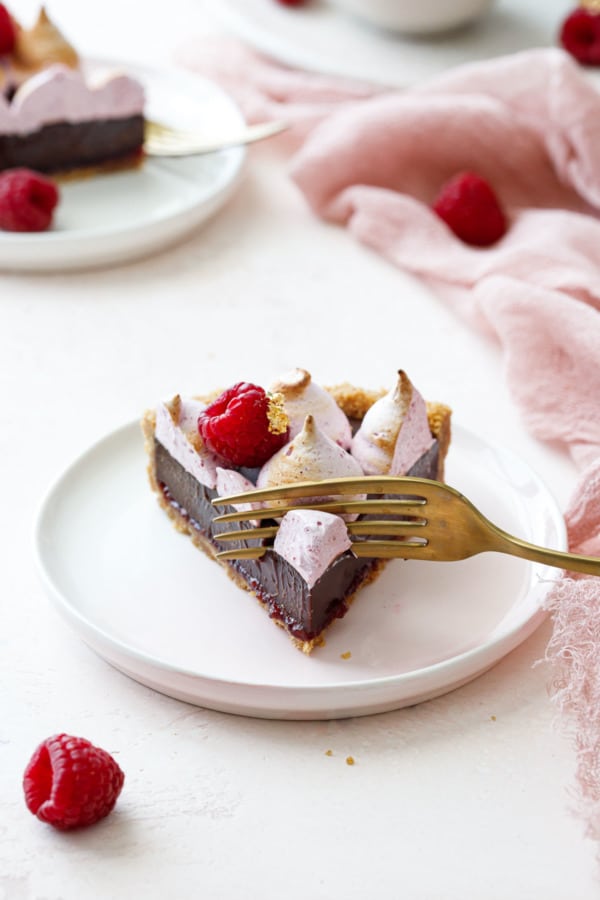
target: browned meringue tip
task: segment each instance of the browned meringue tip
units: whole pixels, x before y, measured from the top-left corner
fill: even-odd
[[[398,379],[394,391],[395,398],[405,407],[409,406],[413,392],[413,387],[412,383],[404,370],[400,369],[398,372]]]
[[[302,432],[303,434],[313,436],[316,430],[316,424],[314,418],[312,414],[307,414],[305,418],[303,427]]]
[[[31,29],[18,28],[14,53],[15,60],[23,67],[35,70],[40,69],[53,63],[61,63],[75,69],[79,64],[79,58],[76,51],[53,22],[43,5],[38,14],[37,20]]]
[[[308,386],[311,382],[311,375],[307,370],[300,368],[296,368],[283,374],[272,386],[272,390],[282,393],[285,397],[291,399],[301,394]]]

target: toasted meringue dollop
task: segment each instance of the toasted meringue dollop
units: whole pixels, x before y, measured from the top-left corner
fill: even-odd
[[[269,390],[283,395],[285,408],[290,420],[290,440],[301,432],[307,415],[311,414],[319,428],[335,442],[346,449],[350,449],[351,437],[351,426],[346,416],[326,390],[313,382],[308,371],[300,368],[296,368],[284,374],[270,386]]]
[[[328,478],[363,475],[359,463],[321,430],[317,425],[312,415],[307,415],[301,432],[270,458],[260,470],[257,481],[257,487],[271,487],[303,481],[317,481]]]
[[[401,369],[395,387],[369,409],[352,441],[351,452],[367,475],[380,475],[384,474],[403,475],[434,443],[429,426],[425,401]]]
[[[335,559],[352,547],[344,522],[340,517],[324,512],[307,509],[290,511],[283,517],[274,542],[274,550],[297,570],[311,588],[323,574]]]
[[[217,487],[217,467],[219,460],[204,444],[197,430],[197,419],[200,412],[206,405],[193,400],[183,400],[177,396],[168,404],[159,404],[156,410],[155,438],[183,468],[201,483],[210,488]]]
[[[48,67],[27,79],[18,89],[10,103],[0,95],[0,124],[4,133],[29,133],[54,122],[63,121],[71,123],[142,115],[144,106],[144,92],[142,86],[131,77],[118,73],[112,73],[96,83],[87,83],[80,72],[71,70],[63,65],[56,64]]]
[[[78,54],[49,17],[43,6],[32,29],[17,28],[16,41],[14,55],[17,65],[33,71],[55,63],[61,63],[72,68],[78,67],[79,61]]]

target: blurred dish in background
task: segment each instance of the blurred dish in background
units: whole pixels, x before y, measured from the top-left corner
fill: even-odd
[[[499,0],[478,21],[459,29],[423,37],[408,37],[372,26],[338,7],[343,4],[373,5],[373,0],[334,0],[339,6],[315,0],[298,7],[287,7],[273,0],[220,0],[218,13],[224,25],[257,49],[286,64],[318,72],[399,87],[412,85],[462,63],[488,58],[539,46],[557,46],[559,29],[568,10],[563,0],[529,0]],[[411,6],[422,6],[412,1]]]
[[[412,0],[328,0],[332,5],[359,18],[372,25],[403,34],[423,35],[443,32],[463,26],[478,19],[490,9],[494,0],[421,0],[417,3]]]

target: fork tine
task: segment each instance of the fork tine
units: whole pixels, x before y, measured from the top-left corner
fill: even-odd
[[[221,560],[252,559],[257,559],[263,556],[269,548],[265,547],[250,547],[248,548],[241,548],[237,550],[233,550],[221,551],[216,553],[216,559]]]
[[[334,513],[339,515],[359,513],[372,514],[401,514],[405,516],[413,515],[419,517],[422,513],[425,501],[420,503],[412,499],[385,499],[379,500],[344,501],[330,501],[322,503],[313,503],[301,505],[297,504],[240,511],[222,514],[212,520],[217,523],[277,518],[292,510],[305,509]],[[239,497],[245,498],[246,494]]]
[[[348,523],[347,528],[348,532],[353,535],[401,535],[408,531],[415,530],[419,530],[425,528],[428,524],[427,519],[417,519],[413,518],[404,520],[400,519],[377,521],[379,520],[362,520]]]
[[[202,133],[199,129],[194,130],[168,125],[154,121],[145,121],[145,133],[147,138],[180,142],[185,139],[188,143],[193,140],[207,140],[207,135]]]
[[[404,476],[361,476],[325,480],[318,482],[303,482],[271,488],[258,489],[239,494],[215,498],[212,502],[217,506],[234,504],[240,502],[260,502],[270,500],[352,493],[385,494],[409,494],[415,498],[414,502],[423,505],[432,494],[433,489],[441,487],[448,489],[438,482],[426,479]]]
[[[150,142],[155,146],[170,146],[177,147],[181,145],[181,140],[178,136],[172,135],[153,133],[147,133],[145,139],[146,142]]]
[[[148,133],[159,136],[175,136],[182,135],[189,136],[194,134],[193,130],[184,129],[179,127],[171,126],[152,120],[146,120],[145,127]],[[195,133],[197,137],[198,132]]]
[[[371,520],[347,523],[347,530],[352,535],[401,535],[410,530],[418,530],[428,525],[427,520],[421,519],[409,519],[407,520],[385,520],[381,521]],[[253,539],[265,539],[276,536],[279,529],[279,525],[273,525],[240,530],[228,531],[213,534],[217,541],[227,541]]]
[[[390,541],[369,540],[361,542],[352,542],[352,551],[355,556],[363,558],[384,559],[391,559],[398,558],[402,559],[413,558],[417,558],[423,555],[424,549],[428,546],[427,541],[398,540]]]
[[[273,526],[268,526],[230,531],[226,531],[221,533],[214,533],[214,540],[221,541],[255,539],[260,539],[274,537],[279,530],[279,526],[275,525]]]
[[[428,545],[426,540],[396,540],[388,541],[372,540],[352,542],[352,551],[355,557],[377,559],[388,559],[399,558],[403,559],[424,557],[431,558],[424,553]],[[221,551],[216,554],[216,558],[220,560],[249,559],[258,559],[274,548],[271,547],[259,546]]]

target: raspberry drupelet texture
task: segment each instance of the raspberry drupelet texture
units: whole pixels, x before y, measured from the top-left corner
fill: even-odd
[[[11,54],[14,48],[16,39],[16,30],[12,19],[5,5],[0,3],[0,55]]]
[[[563,23],[560,33],[560,41],[564,49],[568,52],[579,62],[584,65],[600,65],[600,8],[587,8],[583,5],[569,14]]]
[[[16,232],[38,232],[46,230],[51,224],[54,211],[59,201],[59,192],[54,182],[42,175],[27,168],[9,169],[0,174],[0,229]]]
[[[464,172],[456,175],[443,186],[433,205],[433,209],[437,214],[462,241],[474,246],[484,247],[492,245],[502,238],[507,230],[507,220],[496,195],[487,181],[474,172]]]
[[[68,830],[93,824],[108,815],[114,806],[123,786],[124,774],[114,759],[105,751],[92,745],[88,740],[61,733],[48,738],[41,743],[34,753],[24,772],[23,785],[27,808],[41,820],[60,830]]]
[[[262,465],[289,440],[289,423],[283,408],[283,402],[281,396],[267,394],[263,388],[247,382],[240,382],[225,391],[199,415],[198,429],[207,447],[231,466],[257,467]]]

